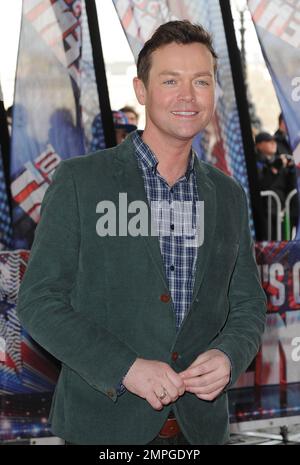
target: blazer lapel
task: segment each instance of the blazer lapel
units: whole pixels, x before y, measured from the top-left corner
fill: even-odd
[[[204,202],[204,225],[199,226],[204,228],[204,240],[202,245],[198,249],[196,265],[196,272],[193,293],[193,298],[192,303],[193,303],[197,295],[205,273],[211,251],[214,245],[215,230],[216,224],[216,196],[215,185],[208,176],[208,170],[204,163],[200,162],[196,156],[195,163],[196,179],[199,196]]]
[[[157,236],[151,236],[150,230],[151,212],[144,186],[143,178],[136,159],[134,146],[130,136],[128,136],[124,142],[116,148],[117,152],[114,162],[115,162],[114,179],[118,186],[118,192],[123,193],[127,193],[128,204],[133,201],[140,200],[146,204],[148,208],[148,236],[142,236],[147,250],[151,257],[158,273],[162,280],[166,291],[168,288],[167,280],[165,274],[163,261],[160,249],[159,241]]]

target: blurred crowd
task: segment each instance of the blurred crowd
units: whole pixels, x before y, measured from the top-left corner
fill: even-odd
[[[260,193],[266,193],[263,197],[263,240],[289,239],[293,237],[297,225],[298,217],[298,201],[296,172],[286,126],[281,113],[278,120],[278,128],[273,135],[267,132],[261,132],[255,135],[256,161]]]

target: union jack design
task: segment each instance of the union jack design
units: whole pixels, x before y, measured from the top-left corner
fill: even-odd
[[[61,160],[60,156],[56,154],[52,146],[48,144],[47,149],[38,157],[33,162],[29,161],[24,165],[24,169],[11,184],[11,188],[13,200],[18,204],[25,213],[30,216],[33,221],[37,224],[40,217],[40,207],[45,193],[52,179],[55,170]]]
[[[21,327],[16,311],[16,305],[18,292],[20,284],[25,272],[29,257],[29,252],[20,250],[12,252],[1,252],[0,255],[0,394],[7,394],[15,392],[39,392],[50,391],[53,389],[57,376],[57,368],[55,364],[48,359],[44,353],[38,346]]]

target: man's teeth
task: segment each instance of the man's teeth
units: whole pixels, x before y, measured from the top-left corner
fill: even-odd
[[[179,112],[174,112],[176,111],[172,112],[175,115],[190,116],[195,115],[198,113],[196,112],[185,111]]]

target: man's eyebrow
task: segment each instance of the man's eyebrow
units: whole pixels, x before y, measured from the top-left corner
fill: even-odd
[[[179,76],[182,74],[179,72],[167,70],[165,70],[161,72],[160,71],[159,76],[165,76],[163,75],[172,76]],[[213,77],[212,73],[209,71],[200,71],[198,72],[197,72],[192,75],[193,77],[197,77],[204,76]]]

